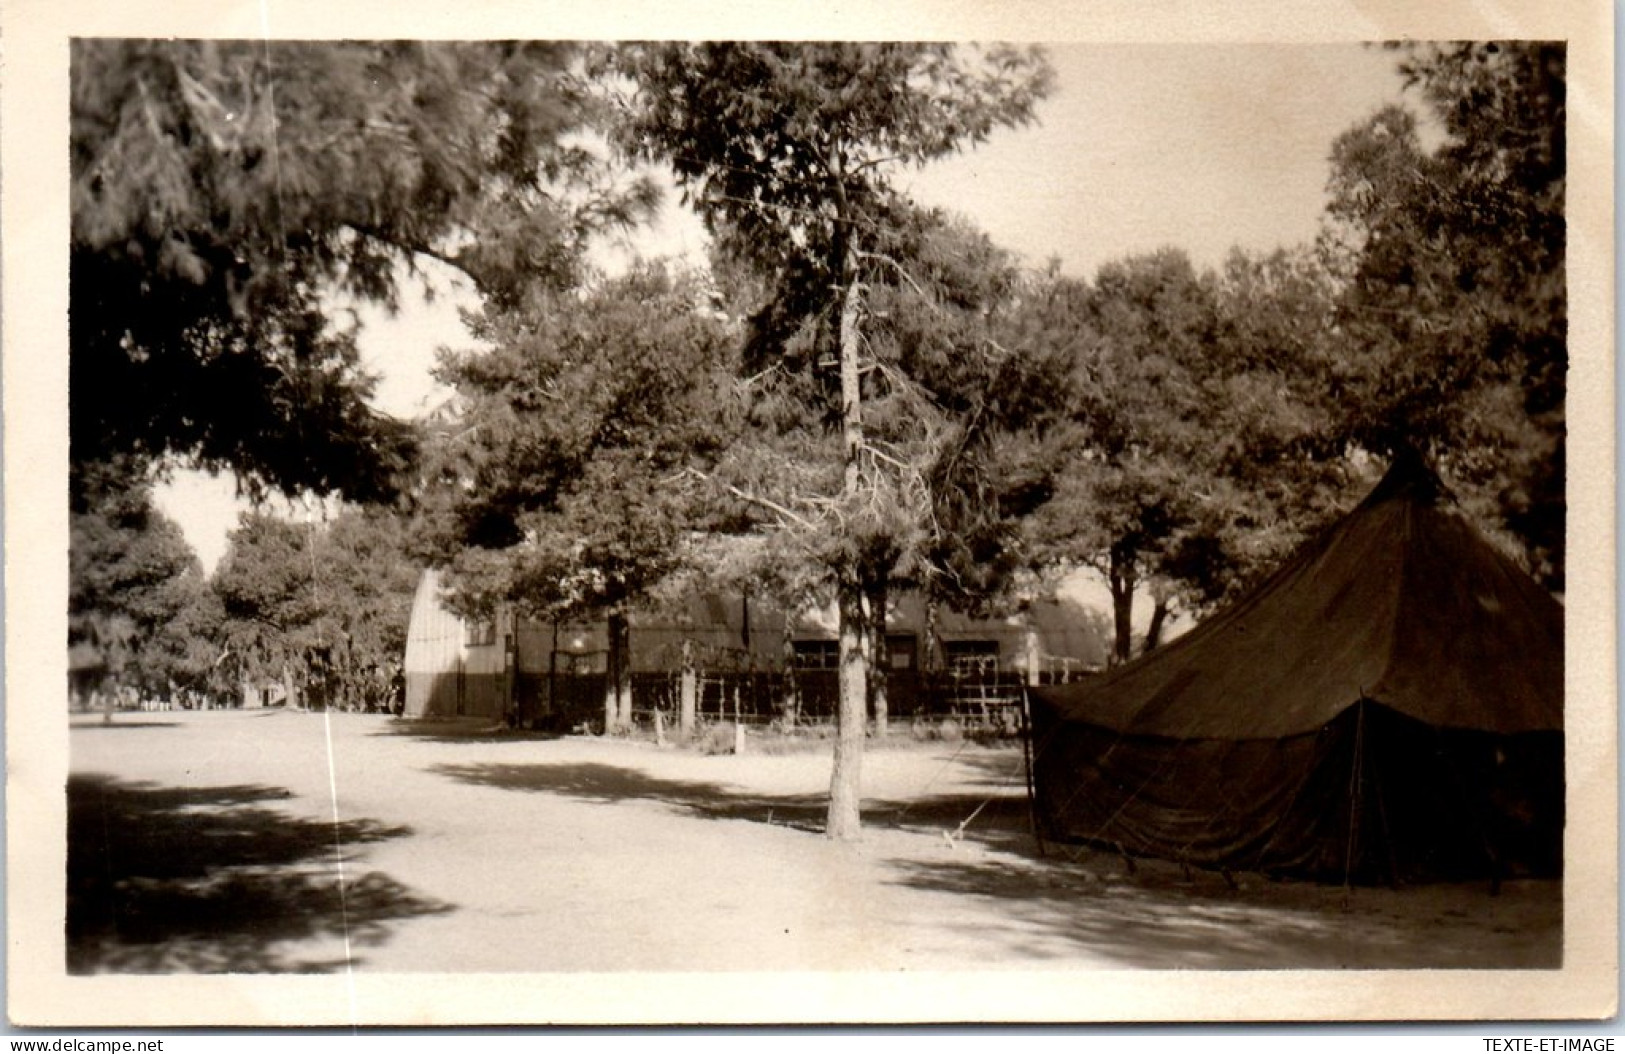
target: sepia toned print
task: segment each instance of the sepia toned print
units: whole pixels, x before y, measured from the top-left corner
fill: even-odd
[[[1406,33],[1368,40],[993,43],[717,35],[712,42],[618,42],[532,31],[457,42],[373,32],[328,40],[85,34],[66,39],[65,333],[56,425],[66,476],[57,707],[16,728],[61,748],[50,772],[13,771],[13,801],[41,801],[54,850],[24,884],[61,908],[12,915],[40,976],[12,987],[14,1015],[75,1024],[876,1022],[1581,1017],[1610,1014],[1615,912],[1609,691],[1575,649],[1595,640],[1594,515],[1577,496],[1571,448],[1593,470],[1595,300],[1578,227],[1594,173],[1570,163],[1590,54],[1556,29],[1516,40]],[[655,979],[661,999],[624,998],[604,977]],[[168,1000],[173,984],[218,986],[220,1001]],[[405,998],[391,977],[434,974],[436,987]],[[111,994],[87,1012],[71,992]]]

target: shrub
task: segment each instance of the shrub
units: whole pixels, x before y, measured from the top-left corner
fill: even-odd
[[[696,739],[700,752],[709,755],[734,754],[735,742],[735,729],[732,723],[718,723],[706,726],[698,731]]]

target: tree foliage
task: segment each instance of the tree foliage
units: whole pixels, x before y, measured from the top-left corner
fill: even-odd
[[[223,616],[214,634],[225,657],[222,668],[240,681],[282,683],[289,701],[321,706],[374,709],[386,708],[402,660],[418,567],[408,556],[406,524],[399,516],[377,509],[352,508],[341,511],[331,522],[302,524],[265,512],[246,513],[231,536],[228,551],[210,582]]]
[[[220,631],[224,647],[231,653],[230,666],[244,681],[275,681],[284,685],[289,705],[301,702],[310,685],[310,662],[319,637],[317,625],[321,610],[317,595],[319,568],[314,558],[313,526],[303,525],[263,512],[244,513],[228,541],[228,549],[212,577],[211,586],[220,599],[224,615]]]
[[[1212,351],[1215,363],[1205,386],[1213,405],[1216,508],[1221,514],[1204,529],[1212,541],[1176,558],[1170,573],[1196,609],[1232,597],[1270,571],[1311,534],[1344,510],[1367,479],[1327,434],[1326,423],[1337,415],[1328,379],[1346,352],[1336,324],[1338,283],[1316,250],[1305,246],[1253,256],[1236,250],[1213,278],[1221,329]],[[1200,559],[1210,550],[1218,555],[1214,564]]]
[[[613,187],[598,157],[575,140],[590,110],[569,71],[572,49],[552,44],[356,42],[146,41],[80,39],[72,42],[71,171],[71,449],[75,466],[129,454],[148,460],[173,455],[205,467],[234,469],[249,483],[293,492],[342,490],[357,500],[386,494],[413,451],[411,432],[366,405],[373,380],[362,372],[343,303],[355,299],[394,303],[398,282],[425,255],[467,271],[485,296],[509,299],[536,283],[570,284],[589,233],[632,217],[649,199],[644,187]]]
[[[1028,340],[1053,347],[1070,361],[1056,404],[1067,409],[1029,463],[1028,479],[1046,499],[1020,527],[1029,560],[1040,567],[1087,565],[1098,571],[1111,589],[1114,610],[1116,662],[1130,658],[1135,591],[1149,587],[1157,604],[1156,625],[1175,602],[1197,612],[1232,594],[1281,557],[1324,517],[1339,495],[1344,475],[1323,450],[1324,374],[1337,355],[1330,333],[1333,285],[1308,254],[1281,251],[1259,259],[1234,252],[1222,273],[1196,271],[1182,251],[1170,249],[1106,264],[1091,284],[1057,276],[1031,309]]]
[[[926,587],[941,577],[967,505],[989,495],[958,501],[982,467],[1001,424],[1022,419],[1044,401],[1031,358],[999,345],[1000,324],[1015,304],[1020,275],[1012,257],[961,220],[938,211],[897,209],[894,222],[859,271],[865,305],[859,387],[864,438],[857,459],[860,486],[846,490],[839,367],[817,348],[828,337],[818,316],[779,336],[772,357],[759,343],[747,345],[746,358],[759,366],[741,387],[747,404],[737,437],[720,460],[715,478],[742,500],[737,512],[776,540],[765,552],[805,568],[789,577],[832,585],[844,575],[876,573]],[[762,342],[766,323],[758,313],[747,330],[747,342]],[[755,306],[769,315],[778,309],[768,293]],[[970,567],[954,567],[953,573],[974,574]]]
[[[101,672],[106,684],[167,696],[172,685],[200,686],[209,662],[191,642],[201,623],[198,610],[206,603],[202,567],[176,524],[153,507],[149,488],[128,482],[120,472],[110,470],[77,478],[71,500],[69,550],[69,649]]]
[[[421,566],[413,557],[410,520],[394,509],[351,506],[342,510],[314,538],[318,585],[316,596],[322,612],[317,623],[317,640],[327,645],[322,658],[330,701],[349,708],[381,709],[405,703],[396,696],[403,667],[408,628]]]
[[[1201,367],[1220,326],[1214,297],[1181,252],[1166,251],[1103,267],[1093,286],[1063,282],[1047,306],[1062,313],[1050,331],[1069,344],[1074,358],[1069,395],[1079,427],[1053,478],[1054,493],[1029,534],[1051,557],[1090,564],[1105,576],[1113,595],[1116,626],[1115,659],[1128,658],[1130,614],[1134,591],[1196,522],[1199,491],[1192,487],[1211,452],[1207,402]]]
[[[1563,579],[1566,370],[1565,53],[1563,44],[1499,42],[1419,46],[1402,51],[1400,70],[1419,93],[1434,123],[1424,125],[1412,112],[1391,106],[1341,136],[1335,144],[1326,243],[1343,259],[1348,283],[1339,322],[1349,352],[1338,380],[1344,436],[1381,455],[1408,446],[1432,455],[1471,510],[1515,539],[1529,568],[1555,589]]]
[[[694,277],[646,264],[630,273],[554,299],[542,310],[517,314],[487,311],[476,328],[491,350],[447,355],[439,375],[458,390],[456,410],[442,427],[425,507],[431,547],[451,562],[458,606],[471,613],[487,613],[499,602],[516,604],[524,614],[547,618],[580,618],[627,605],[670,569],[692,524],[687,469],[714,454],[726,427],[734,346],[729,327],[709,311],[706,290]]]
[[[625,618],[657,585],[690,563],[692,533],[705,526],[705,513],[695,499],[694,472],[710,466],[729,426],[737,343],[733,330],[711,309],[709,290],[694,276],[645,263],[622,275],[522,310],[486,310],[476,329],[492,350],[448,356],[440,376],[458,390],[457,408],[434,443],[422,517],[432,557],[447,566],[453,605],[469,613],[488,613],[500,604],[545,619],[609,617],[615,629],[609,673],[616,707],[611,727],[629,720],[629,700],[623,700]]]
[[[716,240],[716,255],[753,275],[744,361],[758,436],[772,436],[742,480],[744,489],[796,510],[802,535],[818,539],[817,557],[837,578],[888,572],[918,547],[930,509],[924,478],[948,408],[936,403],[944,388],[964,387],[948,345],[980,352],[965,332],[1011,279],[1012,265],[985,238],[942,215],[917,209],[896,195],[889,180],[898,165],[923,163],[981,141],[999,125],[1027,123],[1050,82],[1049,68],[1036,51],[995,46],[971,51],[936,45],[713,45],[633,47],[622,57],[639,89],[622,136],[644,156],[668,161]]]
[[[949,45],[832,43],[818,44],[715,44],[631,46],[621,60],[636,82],[637,98],[621,136],[634,151],[671,164],[688,200],[700,211],[724,254],[753,263],[784,284],[794,275],[796,291],[826,303],[845,279],[844,240],[863,240],[883,227],[891,193],[887,174],[898,164],[919,164],[983,141],[996,127],[1028,123],[1053,78],[1038,52],[1001,46],[967,52]]]

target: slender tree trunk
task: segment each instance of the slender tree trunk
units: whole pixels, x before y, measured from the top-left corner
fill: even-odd
[[[618,723],[621,729],[628,731],[633,728],[632,660],[629,623],[623,621],[620,674],[618,681]]]
[[[889,710],[888,685],[890,658],[887,637],[887,606],[889,589],[886,575],[880,574],[871,578],[865,592],[866,626],[869,645],[868,656],[869,701],[874,723],[874,734],[879,739],[884,739],[888,732]]]
[[[839,628],[837,730],[826,833],[830,839],[854,840],[860,833],[861,762],[866,722],[868,680],[862,645],[863,623],[863,592],[856,561],[840,569],[837,587]],[[843,497],[851,503],[861,490],[861,457],[863,445],[858,320],[860,300],[847,247],[843,243],[835,256],[842,284],[839,347],[844,474]],[[839,230],[843,242],[847,232]]]
[[[282,665],[282,678],[285,696],[285,708],[291,710],[297,707],[299,700],[294,681],[290,664],[285,661]]]
[[[1115,630],[1113,654],[1113,665],[1118,665],[1129,660],[1132,654],[1132,610],[1136,578],[1133,561],[1114,549],[1110,556],[1108,579],[1112,598]]]
[[[550,718],[556,720],[558,715],[562,712],[558,697],[557,679],[560,626],[556,618],[552,624],[551,650],[549,656],[549,663],[547,687],[547,708]]]
[[[518,666],[519,626],[517,613],[509,612],[505,620],[507,624],[504,628],[502,638],[504,670],[503,693],[504,712],[513,728],[521,726],[521,716],[519,712],[519,696],[517,690]]]
[[[862,642],[863,606],[862,590],[850,582],[838,585],[839,634],[837,730],[826,831],[827,838],[851,841],[860,835],[861,768],[864,742],[867,681]]]
[[[1159,583],[1152,590],[1154,605],[1146,637],[1142,647],[1142,654],[1147,653],[1159,646],[1173,598],[1166,586]]]
[[[1042,651],[1035,610],[1032,605],[1028,605],[1024,618],[1025,626],[1024,646],[1026,669],[1026,682],[1028,686],[1035,687],[1042,685]]]
[[[781,646],[781,659],[783,666],[783,690],[784,694],[783,707],[786,724],[792,728],[799,722],[800,700],[795,661],[794,634],[795,621],[794,616],[787,614],[784,619]]]
[[[620,698],[622,655],[622,635],[620,623],[625,616],[617,612],[609,614],[606,620],[606,659],[604,693],[605,734],[609,735],[621,730]]]
[[[615,733],[618,728],[618,688],[616,636],[612,624],[607,633],[607,647],[604,689],[604,725],[603,734],[607,736]]]
[[[925,599],[924,616],[924,639],[922,643],[921,670],[929,673],[938,671],[940,660],[938,634],[938,605],[935,597],[927,595]]]
[[[682,648],[682,664],[679,691],[679,735],[684,741],[692,739],[695,730],[697,707],[697,674],[693,654],[693,641],[685,638]]]
[[[606,733],[625,731],[631,728],[630,656],[629,651],[630,630],[627,616],[622,612],[613,612],[608,617],[607,624],[608,648],[606,666],[606,690],[605,695]]]

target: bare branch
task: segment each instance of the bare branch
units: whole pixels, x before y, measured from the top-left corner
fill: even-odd
[[[866,169],[897,161],[906,161],[906,157],[902,155],[889,155],[869,159],[858,164],[850,169],[849,175],[855,175]]]
[[[760,506],[806,530],[813,530],[818,527],[815,522],[772,500],[746,491],[732,484],[719,480],[690,466],[670,478],[674,481],[685,476],[698,479],[714,486],[719,486],[734,496],[748,503]]]
[[[783,363],[776,363],[755,374],[740,380],[737,386],[742,390],[748,390],[761,380],[773,374],[784,372]]]
[[[891,265],[898,273],[913,289],[919,295],[934,303],[934,299],[926,292],[901,263],[886,254],[859,250],[854,253],[861,259],[877,261]]]
[[[373,226],[351,222],[347,226],[358,235],[414,255],[420,255],[450,266],[477,281],[476,276],[469,271],[467,262],[459,254],[447,253],[415,239],[406,239],[398,235],[391,234]]]

